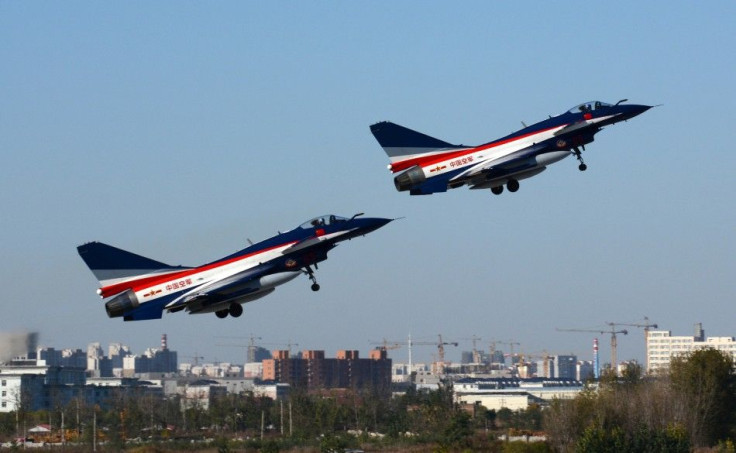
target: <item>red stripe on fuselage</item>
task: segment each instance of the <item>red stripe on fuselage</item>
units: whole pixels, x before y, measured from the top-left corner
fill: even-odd
[[[500,146],[505,144],[524,139],[537,134],[564,127],[567,125],[559,125],[550,128],[538,130],[533,132],[516,137],[501,140],[472,148],[468,148],[463,150],[417,157],[403,161],[395,162],[391,164],[391,169],[392,173],[396,173],[416,165],[423,167],[430,166],[444,161],[453,159],[477,152]]]
[[[265,249],[264,249],[245,255],[240,256],[224,261],[220,261],[207,265],[184,271],[152,276],[139,279],[135,279],[101,288],[100,296],[106,298],[124,291],[130,289],[137,292],[150,286],[154,286],[169,281],[175,280],[220,267],[245,259],[282,247],[292,245],[299,241],[292,241]]]

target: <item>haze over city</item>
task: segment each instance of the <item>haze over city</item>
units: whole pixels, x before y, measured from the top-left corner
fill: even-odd
[[[84,348],[91,342],[128,344],[137,353],[157,345],[163,332],[181,359],[199,354],[207,360],[240,362],[251,334],[265,343],[299,343],[298,349],[370,350],[372,341],[436,340],[438,334],[461,345],[446,352],[456,362],[476,334],[485,350],[491,340],[519,342],[521,352],[573,353],[590,361],[593,336],[600,339],[602,360],[609,358],[608,335],[559,332],[556,328],[607,329],[605,322],[640,323],[645,317],[676,335],[692,335],[694,322],[702,322],[708,336],[734,336],[734,299],[736,159],[730,141],[735,68],[734,2],[717,2],[706,8],[655,1],[646,3],[535,5],[467,2],[459,6],[437,2],[375,3],[183,3],[127,4],[0,2],[0,147],[3,155],[0,182],[3,305],[0,332],[39,331],[39,344],[61,348]],[[245,306],[242,318],[221,320],[212,315],[165,314],[161,320],[124,323],[106,316],[96,281],[76,252],[76,246],[96,239],[170,264],[201,265],[322,214],[358,214],[403,219],[334,249],[316,273],[322,290],[312,293],[306,275]],[[369,125],[387,119],[453,143],[480,144],[593,99],[614,103],[623,98],[647,105],[664,104],[631,121],[604,129],[583,154],[589,169],[582,174],[570,157],[522,184],[518,193],[458,190],[420,198],[395,191],[386,156],[369,132]],[[619,360],[644,359],[644,332],[633,327],[619,339]],[[415,361],[430,361],[435,348],[415,348]],[[394,361],[406,360],[406,347],[389,352]]]

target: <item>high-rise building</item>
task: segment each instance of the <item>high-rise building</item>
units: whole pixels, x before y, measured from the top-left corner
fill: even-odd
[[[554,377],[561,379],[576,379],[576,374],[577,356],[573,355],[557,355],[553,357],[554,363]]]
[[[671,331],[649,331],[647,339],[647,362],[649,366],[648,372],[652,372],[668,369],[672,358],[677,356],[686,354],[699,349],[712,348],[727,353],[736,361],[736,339],[733,337],[706,337],[701,323],[696,323],[693,336],[672,336]]]
[[[248,348],[246,360],[246,363],[260,363],[264,360],[271,358],[271,354],[269,350],[265,348],[258,346],[253,346]]]
[[[283,350],[273,351],[273,358],[263,360],[263,379],[284,383],[309,389],[334,388],[373,388],[381,390],[389,390],[391,381],[391,362],[385,350],[377,349],[371,351],[368,359],[360,359],[358,350],[340,350],[334,359],[325,358],[324,351],[312,350],[304,351],[301,358],[290,358],[289,351]]]
[[[151,348],[147,349],[143,355],[139,356],[130,355],[123,357],[123,374],[127,376],[132,376],[133,374],[148,373],[175,373],[177,370],[177,353],[168,349],[166,334],[162,334],[161,349]]]
[[[580,381],[584,381],[595,378],[594,361],[579,361],[576,366],[576,380]]]

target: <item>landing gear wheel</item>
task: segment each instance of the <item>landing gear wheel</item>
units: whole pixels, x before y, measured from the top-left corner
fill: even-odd
[[[496,186],[491,188],[492,193],[496,195],[500,195],[503,191],[503,189],[504,189],[502,185],[498,186]]]
[[[231,304],[228,311],[230,315],[231,316],[235,318],[236,318],[242,315],[243,311],[242,305],[241,305],[237,303],[232,303],[234,304]]]
[[[577,159],[580,163],[578,169],[579,167],[579,171],[584,171],[587,169],[587,165],[584,162],[579,148],[574,148],[573,150],[573,154],[575,155]]]
[[[515,179],[509,179],[506,185],[507,189],[511,192],[517,192],[520,186],[519,182]]]
[[[316,292],[320,289],[320,285],[317,283],[316,278],[314,275],[314,271],[312,270],[310,266],[306,266],[304,270],[304,271],[308,276],[308,277],[312,282],[311,289]]]
[[[215,312],[215,314],[218,318],[223,319],[227,317],[229,313],[228,309],[223,309],[225,310],[220,310]]]

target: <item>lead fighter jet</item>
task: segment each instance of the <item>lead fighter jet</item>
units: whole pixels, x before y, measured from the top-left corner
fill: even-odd
[[[164,310],[174,313],[183,310],[193,314],[214,312],[219,318],[240,316],[244,312],[241,304],[256,300],[273,292],[276,286],[283,284],[305,273],[312,282],[311,290],[319,290],[312,266],[316,269],[318,263],[327,259],[327,253],[340,242],[367,234],[389,223],[393,219],[375,218],[364,218],[357,214],[350,218],[328,215],[314,218],[291,230],[277,235],[213,262],[197,267],[171,266],[97,241],[78,246],[78,252],[100,283],[98,294],[103,298],[110,298],[104,306],[110,318],[122,317],[126,321],[161,319]]]
[[[646,105],[624,104],[625,98],[614,105],[598,101],[587,102],[574,107],[566,112],[522,129],[502,138],[477,146],[454,145],[387,121],[370,126],[371,131],[390,159],[389,170],[398,174],[393,180],[398,191],[408,191],[412,195],[425,195],[467,185],[472,189],[490,189],[495,194],[502,194],[505,185],[510,192],[516,192],[519,188],[519,181],[539,174],[549,165],[571,155],[577,156],[580,171],[587,170],[581,153],[603,127],[633,118],[651,108]]]

